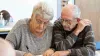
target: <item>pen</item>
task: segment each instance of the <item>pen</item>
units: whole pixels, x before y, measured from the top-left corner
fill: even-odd
[[[29,52],[30,52],[28,46],[26,46],[26,47],[28,51]]]

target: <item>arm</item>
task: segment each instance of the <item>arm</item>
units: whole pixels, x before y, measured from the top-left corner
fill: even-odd
[[[71,50],[71,55],[80,56],[94,56],[95,54],[95,48],[94,35],[91,27],[88,26],[88,28],[84,41],[84,46],[76,49],[71,48],[73,49],[69,49]]]
[[[6,38],[6,40],[10,42],[15,50],[16,52],[16,56],[22,56],[27,52],[21,51],[18,50],[20,46],[21,36],[22,35],[20,26],[25,23],[23,23],[24,21],[23,20],[19,20],[12,29],[8,34]]]
[[[91,21],[87,19],[84,19],[79,22],[77,27],[74,32],[76,36],[77,35],[79,34],[79,33],[85,30],[85,32],[86,34],[83,42],[84,42],[82,47],[81,47],[77,49],[73,49],[72,47],[71,51],[71,55],[83,56],[81,55],[86,56],[94,56],[95,51],[95,47],[94,36],[91,25],[90,26],[91,22]],[[84,30],[83,30],[83,29],[84,29]]]
[[[53,36],[55,37],[52,39],[54,39],[53,42],[54,43],[53,46],[55,49],[59,49],[60,47],[60,50],[67,50],[67,49],[71,51],[71,54],[72,55],[79,56],[83,56],[81,55],[85,56],[89,56],[91,53],[91,56],[93,56],[95,51],[94,37],[94,35],[90,26],[89,29],[87,31],[84,42],[84,46],[76,49],[71,47],[73,46],[69,44],[72,43],[73,45],[75,42],[75,36],[74,38],[73,36],[74,43],[71,42],[70,39],[69,40],[68,37],[69,36],[71,36],[71,35],[69,35],[66,37],[68,39],[68,40],[64,39],[61,31],[59,29],[56,33],[55,31]],[[84,23],[82,22],[86,20],[84,20],[77,25],[80,25],[76,28],[79,30],[75,31],[79,33],[75,34],[75,32],[71,33],[73,35],[72,36],[75,35],[76,36],[83,30],[85,26],[90,25],[90,23],[85,24],[85,21]],[[58,27],[54,30],[54,31],[58,29]],[[70,52],[66,51],[66,53],[70,53]],[[65,54],[67,55],[69,54]],[[60,34],[58,34],[58,33],[59,33]],[[79,37],[77,37],[77,38],[78,38]],[[69,43],[69,41],[70,41],[70,42]],[[59,52],[58,51],[58,53],[59,53]],[[57,35],[56,35],[56,34],[57,34]],[[54,35],[55,35],[55,36],[54,36]]]
[[[75,43],[77,38],[78,38],[74,33],[66,34],[69,36],[64,36],[63,33],[64,35],[64,30],[62,28],[61,24],[57,22],[57,24],[56,22],[53,28],[53,32],[52,43],[52,48],[53,48],[59,51],[60,50],[66,50],[72,47],[74,43]]]
[[[9,41],[15,50],[16,54],[16,56],[22,56],[27,52],[20,51],[18,50],[20,39],[20,34],[19,36],[20,32],[18,33],[14,33],[17,32],[15,29],[13,33],[13,31],[9,32],[9,33],[6,38],[7,41]]]

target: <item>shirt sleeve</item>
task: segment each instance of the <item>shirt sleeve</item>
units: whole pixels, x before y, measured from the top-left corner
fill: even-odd
[[[87,27],[89,28],[86,34],[84,41],[84,46],[76,49],[72,48],[69,50],[71,50],[71,54],[70,55],[74,56],[72,55],[79,56],[95,56],[95,48],[94,35],[91,27]]]
[[[15,50],[16,54],[16,56],[24,56],[24,54],[27,53],[22,51],[16,50]]]
[[[19,51],[18,49],[20,44],[21,32],[20,23],[19,25],[20,21],[18,21],[13,28],[8,34],[9,35],[7,35],[5,40],[6,40],[11,43],[11,44],[15,50],[16,54],[16,56],[22,56],[26,53],[22,51]]]

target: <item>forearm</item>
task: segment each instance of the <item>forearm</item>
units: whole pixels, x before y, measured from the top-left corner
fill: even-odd
[[[94,56],[95,55],[95,51],[88,47],[82,47],[78,49],[70,49],[71,51],[70,55],[73,56]]]
[[[54,43],[55,47],[60,50],[66,50],[72,47],[76,41],[76,39],[79,37],[75,36],[72,32],[70,35],[66,36],[65,40],[59,33],[59,35],[55,35],[55,36],[54,39],[55,37]]]
[[[80,56],[94,56],[95,54],[95,45],[93,36],[85,38],[84,43],[82,47],[81,46],[78,48],[71,48],[71,55]],[[88,35],[90,36],[89,33]]]
[[[71,34],[67,36],[65,40],[67,41],[69,42],[67,42],[70,47],[72,47],[76,41],[78,37],[73,33],[71,33]]]

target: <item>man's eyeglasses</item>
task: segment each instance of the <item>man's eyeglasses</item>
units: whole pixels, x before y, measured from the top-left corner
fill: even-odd
[[[61,23],[64,23],[69,26],[75,24],[76,21],[77,23],[77,20],[67,20],[61,19]]]

